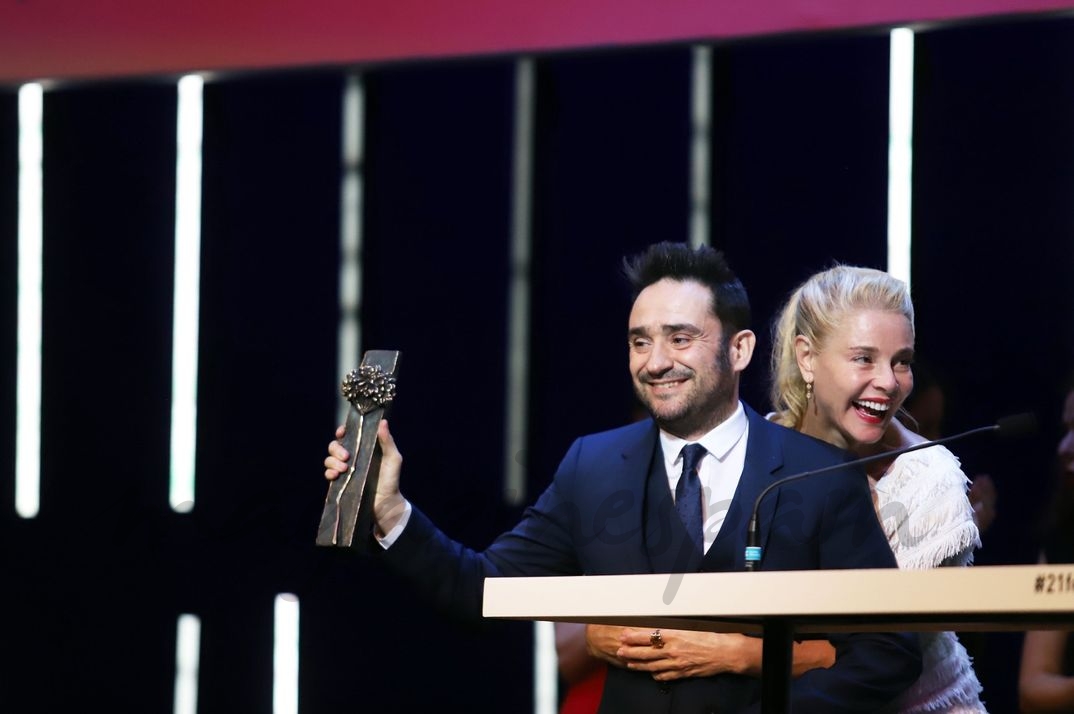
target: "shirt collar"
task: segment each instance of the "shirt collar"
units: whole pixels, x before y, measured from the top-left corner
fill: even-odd
[[[679,459],[682,448],[688,443],[701,443],[709,453],[722,462],[741,439],[746,430],[748,420],[741,401],[739,401],[733,414],[697,440],[690,442],[670,434],[661,429],[659,433],[662,449],[672,464]]]

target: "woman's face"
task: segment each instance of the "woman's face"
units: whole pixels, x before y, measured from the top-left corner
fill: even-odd
[[[813,382],[813,399],[807,406],[802,431],[848,450],[879,441],[913,386],[911,367],[913,355],[912,327],[906,317],[898,313],[875,310],[861,310],[848,313],[817,350],[803,337],[798,338],[799,365],[807,382]]]

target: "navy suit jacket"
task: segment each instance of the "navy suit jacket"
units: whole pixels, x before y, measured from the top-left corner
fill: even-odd
[[[848,454],[828,444],[774,424],[747,407],[749,429],[744,471],[718,537],[704,557],[689,540],[673,509],[655,424],[650,420],[577,439],[560,464],[553,481],[512,530],[500,536],[481,553],[452,541],[415,507],[399,539],[383,553],[390,566],[415,582],[441,606],[458,614],[480,618],[484,577],[631,574],[743,570],[746,527],[756,497],[767,485],[787,476],[847,461]],[[849,467],[777,487],[765,498],[759,512],[759,533],[764,552],[761,570],[784,570],[898,567],[873,509],[867,479],[860,468]],[[838,658],[832,668],[814,670],[794,680],[791,696],[794,713],[875,711],[915,681],[921,670],[919,646],[913,634],[831,634]],[[760,696],[759,679],[729,674],[680,680],[669,685],[655,682],[650,675],[612,667],[606,683],[601,710],[610,714],[637,712],[740,712],[755,707]]]

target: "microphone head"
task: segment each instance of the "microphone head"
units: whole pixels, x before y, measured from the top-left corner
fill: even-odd
[[[1015,438],[1029,435],[1035,433],[1038,425],[1038,421],[1036,415],[1030,412],[1008,416],[998,419],[995,427],[1002,438]]]

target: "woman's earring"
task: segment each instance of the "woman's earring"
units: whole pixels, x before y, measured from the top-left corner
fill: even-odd
[[[806,382],[805,387],[805,396],[807,401],[812,400],[814,387],[812,382]]]

